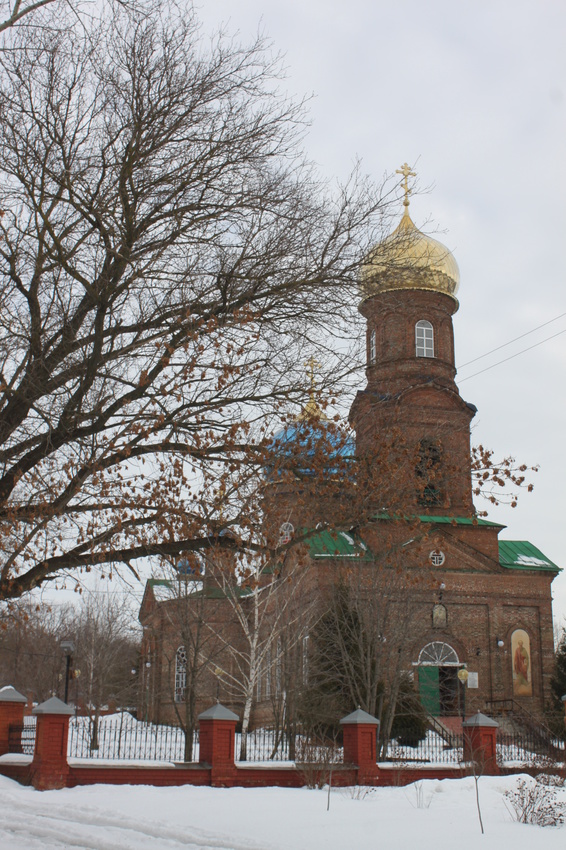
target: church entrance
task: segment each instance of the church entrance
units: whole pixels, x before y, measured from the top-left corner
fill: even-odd
[[[459,709],[459,689],[458,670],[462,666],[454,649],[450,645],[436,641],[426,645],[421,651],[417,662],[418,668],[418,679],[420,698],[425,709],[433,716],[446,716],[458,713]]]

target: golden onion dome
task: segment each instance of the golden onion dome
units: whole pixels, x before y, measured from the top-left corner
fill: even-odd
[[[458,289],[460,277],[458,266],[451,252],[441,243],[417,229],[408,212],[408,190],[405,179],[404,213],[396,230],[370,250],[362,265],[360,279],[360,287],[363,300],[382,292],[396,290],[430,290],[444,293],[454,298]]]

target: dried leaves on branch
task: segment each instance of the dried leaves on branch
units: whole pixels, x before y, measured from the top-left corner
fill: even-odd
[[[527,479],[528,475],[538,472],[539,467],[519,463],[514,457],[508,456],[498,462],[493,459],[493,451],[480,445],[471,449],[472,461],[472,483],[474,495],[486,498],[490,504],[495,505],[502,503],[508,504],[516,508],[519,489],[530,493],[534,488],[533,483]]]

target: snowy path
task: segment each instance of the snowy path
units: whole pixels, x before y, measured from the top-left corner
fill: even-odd
[[[82,850],[157,850],[262,850],[267,846],[251,840],[237,840],[198,828],[175,825],[153,818],[133,817],[89,803],[88,796],[84,794],[82,806],[70,801],[67,797],[58,804],[54,793],[39,795],[31,789],[23,789],[10,782],[8,788],[0,776],[0,847],[4,850],[36,850],[52,848],[76,848]],[[96,798],[96,788],[91,795]]]

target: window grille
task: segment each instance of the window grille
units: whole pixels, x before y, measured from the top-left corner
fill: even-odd
[[[180,646],[176,652],[175,667],[175,702],[183,702],[185,698],[187,677],[187,654],[184,646]]]
[[[458,656],[454,649],[448,644],[441,642],[435,641],[428,644],[421,650],[417,664],[424,666],[461,666],[459,662]]]

